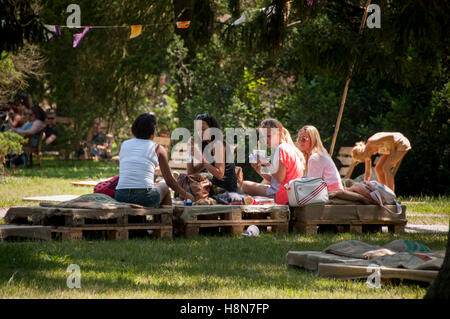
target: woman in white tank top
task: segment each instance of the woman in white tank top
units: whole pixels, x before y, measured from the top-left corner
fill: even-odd
[[[132,132],[135,138],[124,141],[120,147],[119,158],[120,167],[119,180],[118,184],[116,188],[115,199],[121,202],[133,203],[149,207],[155,207],[161,205],[171,205],[172,203],[168,186],[180,194],[184,194],[185,198],[194,199],[192,195],[188,193],[180,187],[173,177],[169,167],[167,151],[152,140],[154,136],[157,122],[153,114],[146,113],[140,115],[134,122],[132,126]],[[159,164],[165,183],[154,184],[155,168]]]

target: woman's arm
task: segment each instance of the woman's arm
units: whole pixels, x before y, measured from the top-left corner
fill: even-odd
[[[189,145],[190,153],[192,161],[187,163],[187,173],[190,174],[195,174],[201,172],[204,168],[203,162],[198,163],[194,164],[193,162],[194,158],[195,150],[197,147],[197,152],[198,154],[202,154],[201,150],[194,144],[194,139],[191,137],[188,144]]]
[[[204,167],[204,163],[195,164],[194,166],[193,162],[188,162],[187,165],[187,173],[190,174],[194,174],[198,173],[202,171]]]
[[[251,165],[255,170],[258,174],[259,175],[265,180],[270,182],[271,180],[271,175],[267,174],[263,174],[261,171],[262,166],[260,161],[256,162],[258,163],[250,163]]]
[[[191,199],[193,201],[195,200],[192,194],[189,193],[182,189],[177,182],[173,177],[168,163],[168,157],[167,152],[164,147],[158,147],[157,151],[156,151],[158,158],[160,169],[164,179],[167,185],[172,189],[183,196],[183,197]]]
[[[34,135],[41,131],[43,127],[43,122],[39,120],[35,120],[37,121],[34,121],[31,128],[27,130],[15,130],[16,133],[24,137],[26,137]]]
[[[365,168],[364,179],[365,181],[369,181],[371,177],[372,169],[372,162],[370,156],[369,158],[365,160]]]
[[[282,162],[280,161],[278,164],[278,171],[274,173],[272,173],[272,177],[273,177],[280,183],[285,179],[286,175],[286,168]]]
[[[222,180],[224,176],[225,172],[225,154],[224,147],[223,143],[217,141],[214,145],[214,166],[203,159],[203,166],[216,178],[220,180]]]

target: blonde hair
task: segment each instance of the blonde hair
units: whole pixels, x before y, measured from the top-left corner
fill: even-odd
[[[323,145],[321,139],[319,132],[316,127],[315,127],[311,125],[305,125],[307,126],[303,126],[298,132],[298,135],[303,132],[307,133],[311,140],[311,146],[312,146],[311,150],[311,154],[318,153],[322,153],[329,156],[329,154]]]
[[[354,162],[363,162],[365,158],[364,154],[365,150],[365,143],[362,141],[356,143],[352,150],[352,158]]]
[[[293,141],[289,132],[278,120],[271,118],[270,119],[266,119],[262,121],[259,127],[260,128],[277,128],[280,130],[281,134],[280,142],[283,143],[283,142],[289,144],[294,147],[294,149],[302,164],[305,165],[305,159],[302,152],[298,149]]]

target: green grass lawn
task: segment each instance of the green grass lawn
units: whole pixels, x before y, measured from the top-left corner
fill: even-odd
[[[338,241],[354,239],[381,245],[399,237],[422,242],[432,249],[445,249],[447,234],[405,234],[400,236],[386,233],[356,235],[324,233],[313,236],[305,236],[297,234],[282,235],[264,234],[257,238],[213,236],[204,236],[193,239],[176,238],[172,239],[138,239],[126,241],[91,241],[69,242],[65,241],[0,243],[0,298],[257,298],[422,298],[426,292],[427,284],[409,281],[384,283],[380,289],[369,288],[363,280],[336,280],[317,277],[316,272],[288,267],[285,263],[285,254],[291,250],[321,250]],[[79,264],[81,272],[81,289],[67,289],[66,280],[69,275],[66,271],[70,264]]]
[[[60,161],[48,158],[42,159],[42,170],[38,166],[31,169],[16,169],[15,173],[8,176],[0,181],[0,207],[23,206],[29,206],[36,205],[36,202],[24,201],[21,198],[32,196],[61,195],[79,195],[92,193],[94,187],[78,186],[71,185],[71,182],[85,180],[96,180],[108,178],[118,174],[119,171],[118,162],[71,161]]]
[[[362,279],[343,281],[317,277],[315,272],[287,267],[285,263],[285,254],[291,250],[321,250],[338,241],[353,239],[381,245],[395,239],[402,238],[421,242],[434,250],[445,249],[448,234],[410,234],[395,235],[387,233],[367,234],[335,234],[329,233],[307,236],[293,233],[288,235],[262,234],[259,238],[204,236],[194,239],[177,238],[171,239],[137,239],[126,241],[85,240],[77,242],[60,241],[44,242],[0,242],[0,298],[257,298],[423,298],[428,284],[406,281],[400,281],[383,284],[381,288],[369,288]],[[0,181],[0,207],[38,204],[21,200],[26,196],[74,194],[79,195],[92,192],[92,187],[79,187],[71,185],[71,181],[108,178],[118,173],[118,162],[60,161],[44,159],[43,168],[18,169],[14,175]],[[449,199],[445,197],[400,198],[404,201],[426,202],[423,204],[408,204],[407,212],[427,215],[407,218],[417,224],[436,223],[448,225],[450,213]],[[81,269],[81,289],[70,289],[66,287],[67,267],[71,264],[78,264]]]

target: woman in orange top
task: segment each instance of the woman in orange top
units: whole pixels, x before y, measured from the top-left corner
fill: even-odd
[[[375,167],[375,171],[379,182],[386,185],[395,192],[394,177],[391,171],[395,164],[399,162],[411,148],[410,142],[405,136],[398,132],[381,132],[375,134],[368,139],[366,145],[362,142],[358,142],[352,150],[352,157],[355,162],[365,162],[365,169],[364,180],[370,180],[371,174],[371,156],[375,154],[380,154],[382,155]]]

